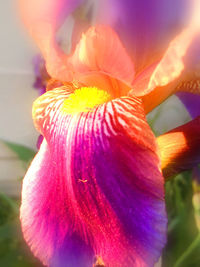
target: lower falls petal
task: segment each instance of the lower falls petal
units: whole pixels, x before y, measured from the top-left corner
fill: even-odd
[[[145,119],[141,101],[136,98],[124,97],[113,100],[98,106],[86,112],[79,112],[75,114],[67,114],[62,108],[64,100],[69,94],[62,89],[54,89],[41,96],[35,104],[35,110],[39,112],[34,113],[36,125],[46,139],[31,166],[25,178],[23,186],[21,215],[23,230],[25,238],[35,254],[47,265],[55,267],[60,266],[79,267],[92,267],[95,256],[102,259],[106,267],[152,267],[159,258],[166,241],[166,227],[167,221],[165,212],[163,179],[160,169],[160,164],[154,137]]]

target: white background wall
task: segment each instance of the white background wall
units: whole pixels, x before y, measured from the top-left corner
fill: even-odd
[[[18,1],[8,0],[4,0],[0,2],[0,31],[1,35],[0,48],[0,138],[1,138],[34,147],[37,135],[32,124],[31,115],[31,108],[32,102],[37,96],[37,92],[32,89],[33,77],[31,61],[35,52],[34,47],[18,18],[16,3]]]
[[[33,100],[37,97],[37,92],[32,88],[33,78],[32,67],[31,62],[32,58],[35,53],[34,47],[20,22],[18,18],[15,0],[1,0],[0,3],[0,71],[0,139],[6,140],[26,145],[35,149],[35,145],[38,135],[33,126],[31,116],[31,108]],[[20,192],[20,184],[19,177],[24,176],[24,169],[22,164],[10,150],[0,143],[0,191],[8,192],[11,194],[16,194]]]

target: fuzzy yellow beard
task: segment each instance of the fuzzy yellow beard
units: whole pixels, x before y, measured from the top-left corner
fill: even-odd
[[[73,114],[83,112],[87,112],[91,110],[95,107],[99,105],[103,104],[111,100],[111,96],[105,91],[99,89],[95,87],[83,87],[81,88],[76,90],[63,102],[62,111],[65,113],[69,114]]]

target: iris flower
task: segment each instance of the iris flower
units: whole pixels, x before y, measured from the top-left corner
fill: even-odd
[[[36,129],[44,136],[44,140],[23,181],[21,213],[22,230],[26,241],[34,254],[47,266],[91,267],[96,263],[111,267],[152,266],[158,261],[166,241],[167,221],[164,198],[164,180],[160,164],[167,177],[199,162],[199,152],[194,154],[194,149],[199,143],[199,118],[156,139],[146,120],[146,114],[170,95],[178,91],[183,80],[183,76],[192,79],[195,71],[190,72],[184,61],[184,57],[194,38],[199,33],[198,2],[194,1],[188,25],[173,39],[160,60],[156,56],[156,62],[142,66],[134,63],[135,54],[129,53],[130,45],[126,47],[127,38],[123,39],[114,23],[112,28],[108,25],[97,25],[89,28],[82,36],[74,51],[69,55],[65,54],[56,42],[56,33],[64,17],[82,1],[20,0],[21,11],[25,25],[40,48],[46,63],[46,67],[56,86],[47,86],[47,92],[38,98],[33,105],[33,118]],[[115,1],[122,6],[125,1]],[[198,88],[195,92],[200,93]]]

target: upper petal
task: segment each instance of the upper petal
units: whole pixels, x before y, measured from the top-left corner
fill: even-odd
[[[100,26],[92,27],[82,36],[81,40],[77,46],[75,51],[72,56],[70,60],[74,68],[75,72],[79,75],[79,73],[83,73],[100,72],[106,74],[124,82],[131,85],[134,77],[134,67],[132,62],[121,42],[117,35],[110,27],[98,25]]]
[[[167,47],[169,43],[181,29],[185,26],[185,22],[191,14],[191,0],[147,0],[125,0],[127,1],[119,0],[101,0],[99,4],[100,5],[99,12],[99,22],[111,25],[116,31],[125,45],[135,64],[136,73],[160,57]]]
[[[78,79],[80,74],[86,74],[92,72],[100,72],[111,76],[128,84],[132,83],[134,76],[134,68],[132,63],[117,35],[111,28],[104,26],[91,27],[82,37],[80,42],[77,46],[75,51],[70,58],[67,56],[59,46],[56,40],[56,32],[62,21],[63,17],[75,8],[81,1],[61,0],[57,1],[53,0],[30,1],[20,0],[21,13],[26,26],[39,47],[43,55],[46,62],[46,68],[51,77],[64,82],[73,81]]]
[[[57,30],[62,22],[66,16],[76,8],[83,0],[27,0],[19,0],[19,5],[22,18],[29,32],[36,43],[39,47],[43,55],[45,60],[48,73],[53,77],[61,80],[63,79],[63,75],[67,76],[68,74],[68,79],[70,79],[72,74],[68,71],[65,71],[70,67],[67,63],[67,58],[65,54],[62,50],[58,45],[56,41],[56,34]]]
[[[139,92],[136,87],[131,91],[136,92],[136,95],[140,95],[142,96],[146,112],[151,111],[154,107],[158,105],[164,100],[172,94],[178,91],[187,90],[198,94],[200,93],[200,89],[197,87],[190,86],[182,88],[182,83],[195,80],[199,78],[199,66],[200,50],[195,48],[195,44],[199,38],[200,34],[200,23],[199,18],[200,6],[199,1],[194,0],[190,3],[192,3],[193,10],[190,22],[186,28],[171,42],[167,50],[161,60],[158,64],[153,72],[145,90]]]
[[[58,214],[64,213],[60,220],[64,224],[65,220],[70,222],[66,225],[71,226],[62,244],[62,255],[68,254],[70,238],[75,233],[77,238],[83,240],[89,247],[94,249],[95,254],[103,259],[105,265],[110,267],[151,266],[158,260],[166,240],[166,217],[164,203],[164,197],[163,178],[160,171],[156,145],[154,137],[145,119],[141,101],[136,98],[125,97],[113,100],[98,106],[89,111],[70,114],[63,107],[64,100],[69,98],[69,94],[63,87],[48,92],[39,98],[34,105],[34,109],[39,112],[34,112],[35,123],[47,140],[51,157],[50,164],[56,171],[56,179],[52,179],[52,189],[56,197],[56,205],[48,206],[53,221],[57,209],[61,209]],[[43,199],[36,189],[34,193],[43,204]],[[41,220],[35,212],[34,222]],[[59,258],[60,253],[55,248],[54,255]],[[65,211],[61,208],[64,204]]]

